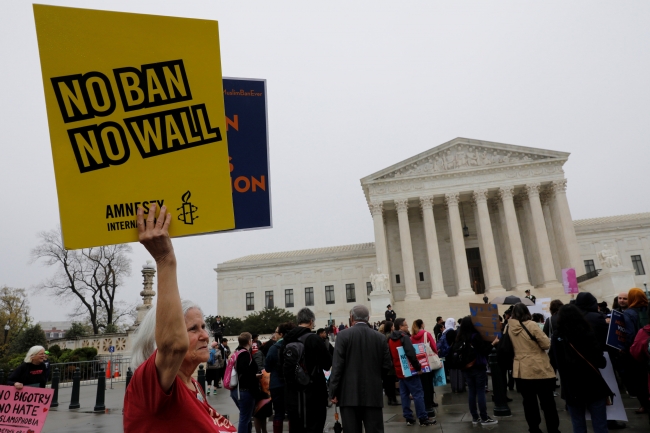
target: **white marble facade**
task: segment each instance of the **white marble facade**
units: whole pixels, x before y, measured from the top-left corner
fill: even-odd
[[[342,320],[353,303],[346,302],[345,284],[355,283],[357,302],[371,304],[365,295],[371,272],[378,268],[389,277],[387,301],[393,302],[399,312],[427,320],[451,310],[457,316],[464,315],[468,302],[480,302],[484,292],[490,297],[510,291],[523,295],[523,290],[535,288],[543,296],[561,295],[561,268],[574,267],[579,276],[585,273],[584,260],[593,260],[596,268],[601,269],[596,255],[605,242],[613,243],[625,263],[631,267],[632,255],[641,255],[646,270],[649,258],[650,214],[641,214],[631,222],[629,216],[573,221],[566,195],[567,182],[562,167],[569,157],[569,153],[461,138],[457,138],[364,178],[361,183],[372,217],[376,243],[246,257],[219,264],[217,270],[220,314],[246,316],[245,294],[254,292],[256,311],[264,307],[265,292],[271,289],[281,302],[274,305],[284,307],[284,290],[291,288],[302,296],[307,283],[314,285],[316,314],[325,323],[331,309],[333,319]],[[325,304],[324,286],[334,284],[336,293],[334,304]],[[305,306],[298,295],[290,311]],[[324,275],[328,268],[334,272],[327,283]],[[374,317],[382,316],[383,312],[372,311]],[[639,284],[646,275],[638,275]]]

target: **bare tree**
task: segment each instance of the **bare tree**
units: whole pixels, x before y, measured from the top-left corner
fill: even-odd
[[[114,325],[120,315],[116,296],[117,290],[123,282],[123,278],[130,275],[131,269],[131,260],[128,255],[133,249],[128,245],[122,244],[73,250],[67,250],[63,246],[61,233],[60,229],[38,233],[41,243],[31,251],[32,262],[40,261],[46,265],[56,267],[56,274],[36,287],[60,299],[73,299],[75,303],[75,313],[87,315],[88,320],[92,327],[94,334],[99,334],[101,329]]]

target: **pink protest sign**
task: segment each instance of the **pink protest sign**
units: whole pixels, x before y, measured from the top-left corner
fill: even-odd
[[[562,277],[565,294],[574,294],[578,293],[578,284],[577,279],[576,272],[574,268],[569,268],[565,269],[562,269]]]
[[[50,389],[40,388],[25,387],[21,390],[16,390],[14,386],[0,386],[0,431],[3,433],[40,433],[44,425],[51,403],[54,390]]]

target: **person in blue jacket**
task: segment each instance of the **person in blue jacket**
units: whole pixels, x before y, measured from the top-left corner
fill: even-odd
[[[280,324],[276,329],[275,334],[277,340],[275,344],[270,347],[266,356],[264,365],[264,369],[270,373],[270,383],[269,387],[274,414],[273,417],[273,433],[281,433],[283,430],[283,423],[285,416],[286,410],[284,394],[284,381],[282,375],[282,369],[279,360],[280,353],[284,347],[284,336],[296,326],[292,321]]]

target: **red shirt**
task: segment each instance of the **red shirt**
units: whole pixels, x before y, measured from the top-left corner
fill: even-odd
[[[167,394],[160,386],[155,361],[157,350],[145,362],[137,368],[126,391],[124,399],[123,424],[125,433],[166,432],[237,432],[236,427],[218,413],[207,403],[206,398],[197,382],[191,379],[203,399],[197,398],[197,394],[189,389],[178,376]]]

